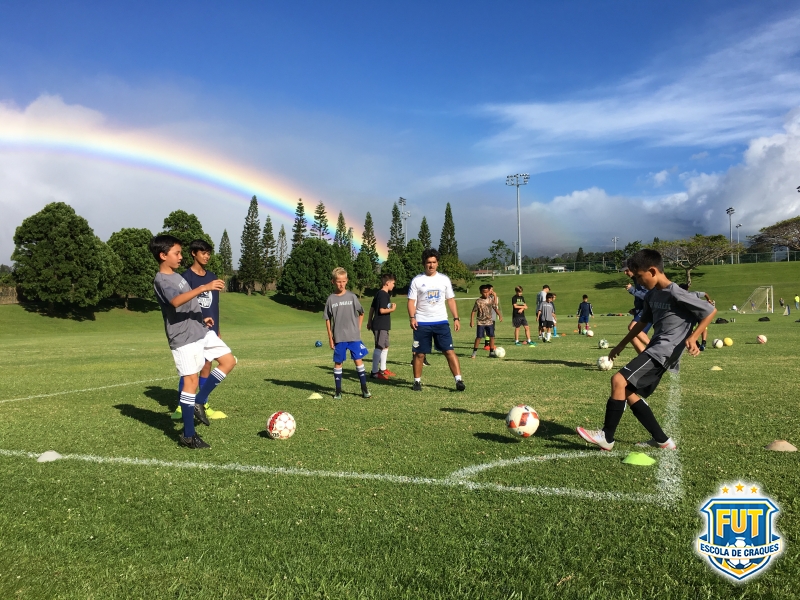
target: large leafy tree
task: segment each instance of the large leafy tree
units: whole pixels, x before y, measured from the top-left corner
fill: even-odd
[[[417,237],[424,249],[428,249],[432,247],[432,239],[431,234],[427,220],[425,216],[423,216],[420,225],[419,233]]]
[[[444,222],[440,238],[440,242],[438,250],[442,257],[448,256],[452,256],[458,259],[458,251],[455,233],[455,228],[450,203],[447,203],[445,213]]]
[[[350,279],[353,285],[353,289],[358,290],[359,296],[363,295],[365,289],[369,288],[373,288],[377,286],[379,280],[375,272],[370,254],[362,248],[353,263],[353,275]]]
[[[693,269],[704,264],[713,263],[718,259],[741,250],[735,243],[732,247],[728,238],[723,235],[704,236],[699,233],[690,238],[671,241],[661,241],[653,247],[660,252],[666,264],[684,270],[687,284],[691,285],[691,273]]]
[[[493,240],[492,244],[489,248],[490,258],[490,264],[492,268],[494,279],[494,271],[497,270],[504,269],[506,265],[510,263],[513,257],[513,250],[502,240]]]
[[[332,246],[322,240],[314,238],[307,238],[293,250],[284,267],[278,286],[279,292],[293,297],[306,306],[323,305],[332,289],[331,283],[332,271],[335,266]]]
[[[125,228],[112,234],[109,239],[107,245],[119,258],[121,262],[121,270],[116,283],[115,293],[124,298],[125,307],[127,310],[129,298],[153,298],[153,280],[159,267],[149,248],[149,244],[152,238],[152,233],[147,229]]]
[[[219,246],[219,250],[218,255],[220,259],[220,271],[216,274],[220,277],[230,277],[233,273],[232,250],[230,240],[226,230],[224,230]]]
[[[751,241],[751,245],[758,249],[771,250],[773,246],[786,246],[795,250],[800,250],[800,215],[774,224],[761,229],[759,233],[753,236],[747,236]]]
[[[278,276],[277,253],[277,246],[273,231],[272,221],[269,215],[266,216],[262,237],[262,293],[265,293],[268,285],[276,281]]]
[[[451,255],[442,255],[439,265],[438,271],[447,275],[454,283],[459,280],[464,283],[464,287],[468,288],[475,281],[475,277],[471,270],[462,262],[458,258]]]
[[[172,211],[164,220],[163,225],[163,231],[159,234],[166,234],[174,236],[181,242],[182,248],[182,257],[181,267],[184,269],[189,267],[193,262],[193,258],[189,249],[191,242],[197,239],[203,239],[214,249],[214,244],[210,236],[205,233],[199,220],[194,214],[181,210]]]
[[[403,253],[403,263],[408,282],[423,271],[422,262],[422,253],[424,249],[423,245],[418,239],[410,239]]]
[[[409,282],[402,257],[393,250],[390,250],[386,261],[381,266],[381,274],[388,273],[395,276],[395,285],[400,288],[407,286]]]
[[[310,236],[319,239],[327,240],[330,237],[329,222],[324,204],[321,200],[315,208],[314,219],[311,228]]]
[[[307,228],[307,224],[305,216],[305,211],[302,199],[299,198],[295,213],[295,217],[292,230],[291,247],[292,251],[301,244],[306,237]]]
[[[392,214],[388,244],[389,253],[393,252],[399,256],[402,256],[405,246],[405,242],[403,234],[403,229],[401,215],[398,205],[394,202],[392,209]]]
[[[16,262],[14,269],[14,279],[26,298],[47,302],[51,309],[57,304],[84,307],[96,305],[99,301],[113,293],[117,278],[122,267],[120,259],[96,236],[86,220],[76,214],[70,206],[61,202],[47,204],[41,211],[25,219],[15,232],[14,238],[15,248],[11,258]]]
[[[241,239],[241,254],[239,262],[238,277],[239,283],[246,291],[249,296],[255,288],[255,283],[263,280],[263,269],[261,243],[261,231],[258,212],[258,204],[256,196],[253,196],[248,209]]]

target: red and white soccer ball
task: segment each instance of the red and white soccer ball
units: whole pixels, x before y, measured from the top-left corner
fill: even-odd
[[[510,432],[517,436],[525,438],[532,436],[538,428],[539,424],[539,418],[537,412],[531,407],[527,405],[517,405],[510,410],[506,418],[506,423]]]
[[[757,338],[757,342],[760,344],[766,344],[767,342],[767,337],[763,335],[758,335]]]
[[[592,330],[586,330],[586,336],[591,337],[595,336],[594,335],[594,331]]]
[[[296,423],[294,417],[289,413],[282,410],[271,415],[267,422],[266,428],[267,432],[271,438],[280,440],[287,439],[295,433],[296,427]]]

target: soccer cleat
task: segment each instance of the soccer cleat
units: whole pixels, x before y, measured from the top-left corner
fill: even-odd
[[[485,345],[483,349],[487,351],[490,350],[490,346],[488,345],[489,344]]]
[[[587,442],[597,445],[603,450],[609,451],[612,450],[615,442],[607,442],[605,438],[605,432],[602,430],[586,430],[582,427],[577,427],[576,430],[579,435]]]
[[[368,390],[362,390],[362,397],[366,399],[371,398],[372,395],[371,394]]]
[[[489,358],[495,358],[497,357],[495,352],[493,350],[489,352]]]
[[[194,436],[187,438],[180,434],[179,439],[180,445],[184,446],[191,449],[201,449],[210,448],[210,445],[203,440],[200,436],[195,434]]]
[[[412,387],[412,391],[419,392],[423,391],[422,390],[422,385],[420,381],[415,381]]]
[[[698,347],[701,352],[706,350],[706,344],[704,343],[698,346]]]
[[[465,391],[466,387],[464,382],[462,381],[464,380],[457,380],[456,383],[456,390],[459,391]]]
[[[225,419],[227,416],[223,411],[215,410],[206,404],[205,407],[205,412],[208,419],[213,420]]]
[[[210,423],[206,413],[204,405],[196,403],[194,406],[194,417],[200,421],[203,425],[210,426]]]
[[[183,420],[182,419],[182,410],[180,406],[180,404],[175,411],[171,415],[171,419],[177,421]]]
[[[397,374],[387,369],[383,372],[389,377],[395,377],[396,375]]]
[[[336,391],[333,397],[334,400],[342,400],[342,392],[340,391]]]
[[[385,380],[389,380],[389,375],[385,372],[380,372],[380,371],[375,373],[371,373],[370,377],[374,378],[375,379]]]
[[[658,443],[655,439],[651,438],[650,440],[644,442],[640,442],[635,444],[636,447],[644,448],[648,447],[664,449],[669,450],[676,450],[676,445],[674,441],[669,437],[664,443]]]
[[[523,345],[523,343],[518,341],[519,340],[515,340],[514,345],[519,346]]]

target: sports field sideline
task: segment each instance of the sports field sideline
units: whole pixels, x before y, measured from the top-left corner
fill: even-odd
[[[534,348],[512,346],[510,319],[500,326],[499,341],[509,352],[504,360],[469,359],[473,333],[466,326],[455,338],[468,391],[459,395],[441,356],[435,354],[423,375],[424,393],[411,395],[410,335],[401,305],[394,319],[389,363],[398,376],[393,382],[370,383],[373,399],[361,400],[352,363],[345,366],[344,401],[333,404],[330,351],[313,347],[325,334],[321,314],[295,310],[261,296],[224,295],[221,333],[241,361],[238,368],[215,393],[212,402],[230,416],[201,431],[213,449],[193,454],[176,446],[178,428],[168,417],[177,400],[176,382],[158,311],[133,313],[114,308],[83,321],[45,317],[16,306],[1,306],[3,373],[0,377],[0,470],[5,494],[0,513],[0,597],[46,598],[301,598],[539,597],[638,598],[796,597],[799,473],[796,455],[762,450],[774,438],[800,442],[797,417],[797,316],[772,315],[769,324],[738,314],[734,323],[712,327],[709,337],[732,336],[734,346],[684,358],[680,378],[665,379],[651,402],[665,429],[679,441],[677,453],[651,453],[659,460],[653,468],[631,467],[620,462],[644,433],[636,420],[626,413],[613,453],[600,453],[577,438],[575,425],[600,426],[610,375],[594,369],[599,338],[618,339],[626,332],[627,317],[596,317],[594,340],[574,335],[574,310],[585,292],[598,313],[624,312],[631,306],[620,277],[575,273],[499,278],[494,281],[505,310],[518,283],[531,298],[547,282],[558,294],[559,330],[568,336]],[[757,482],[782,508],[777,524],[786,541],[786,552],[766,574],[742,587],[714,575],[691,549],[701,526],[698,505],[723,482]],[[775,297],[793,298],[800,270],[793,264],[704,267],[692,286],[715,297],[722,318],[757,285],[775,285]],[[524,402],[536,407],[543,422],[535,437],[521,441],[506,433],[503,419],[510,406]],[[263,435],[264,421],[275,410],[289,410],[298,421],[298,432],[287,442],[274,442]],[[46,450],[57,450],[66,460],[40,464],[34,458]],[[470,302],[458,305],[467,325]],[[762,332],[770,339],[765,346],[754,342]],[[315,391],[325,399],[306,400]]]

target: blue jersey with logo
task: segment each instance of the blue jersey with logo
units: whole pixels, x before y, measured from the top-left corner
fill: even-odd
[[[207,291],[197,296],[197,300],[200,306],[202,312],[203,318],[211,317],[214,322],[212,329],[219,336],[219,291],[214,291]],[[211,271],[206,271],[205,275],[201,276],[196,273],[190,268],[185,271],[182,276],[193,290],[219,278]]]

